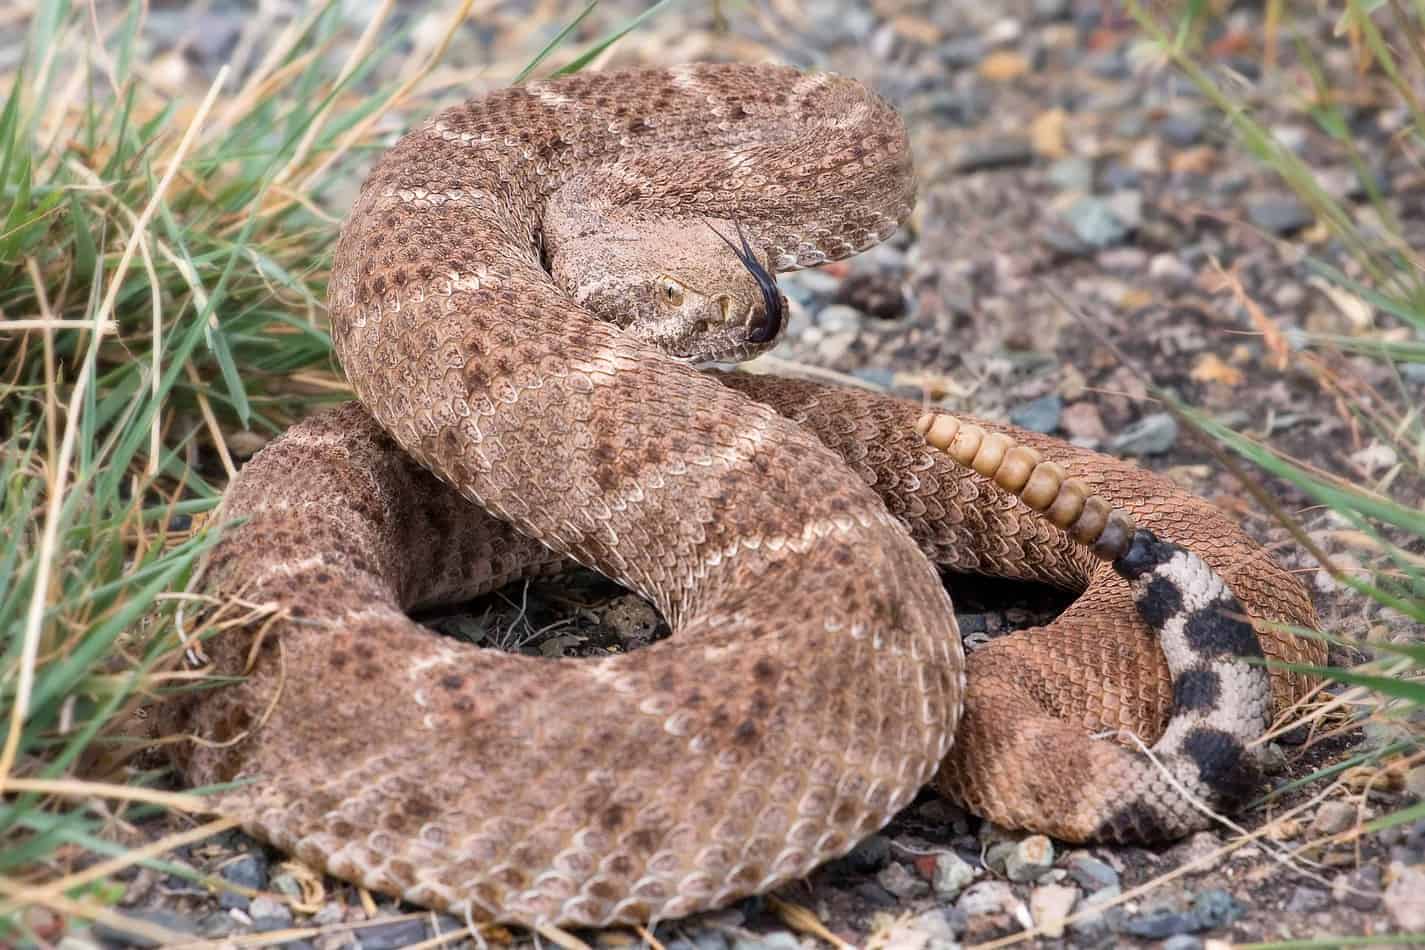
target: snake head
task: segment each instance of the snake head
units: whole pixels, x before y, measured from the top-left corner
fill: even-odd
[[[734,362],[750,358],[774,345],[786,322],[787,304],[776,283],[770,255],[736,221],[642,217],[621,210],[577,221],[553,221],[546,217],[546,241],[554,250],[548,257],[551,275],[575,300],[602,318],[681,362]]]

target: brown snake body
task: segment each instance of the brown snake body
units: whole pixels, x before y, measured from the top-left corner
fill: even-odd
[[[1162,745],[1167,769],[1090,731],[1131,728],[1153,742],[1175,710],[1184,735],[1206,736],[1239,667],[1196,668],[1197,692],[1176,697],[1163,650],[1134,608],[1130,585],[1010,493],[931,446],[915,431],[919,408],[887,397],[788,380],[697,372],[689,361],[746,357],[771,345],[780,329],[780,302],[762,272],[842,258],[888,236],[910,211],[914,188],[904,127],[890,107],[852,81],[773,67],[706,66],[571,78],[502,91],[444,112],[404,137],[376,166],[341,234],[329,294],[336,349],[361,402],[304,421],[253,459],[228,490],[222,517],[247,519],[225,535],[204,569],[207,592],[273,606],[276,613],[208,641],[214,669],[247,679],[171,705],[170,723],[208,741],[183,748],[178,762],[193,783],[241,782],[215,802],[252,832],[326,871],[422,904],[513,922],[597,925],[677,917],[800,877],[882,825],[929,780],[990,819],[1078,840],[1171,836],[1202,823],[1181,788],[1214,794],[1205,754]],[[405,617],[410,607],[466,599],[519,578],[558,570],[571,557],[650,598],[675,635],[635,654],[558,662],[499,653],[436,637]],[[1128,464],[1025,433],[1015,433],[1139,523],[1203,556],[1255,617],[1310,624],[1313,614],[1302,590],[1217,509]],[[1087,590],[1052,626],[1015,635],[963,660],[951,606],[934,567],[1039,580]],[[1316,646],[1262,629],[1267,656],[1309,660]],[[1303,681],[1273,673],[1278,705],[1302,693]],[[1170,571],[1166,552],[1143,576]],[[1175,628],[1192,645],[1192,618]]]

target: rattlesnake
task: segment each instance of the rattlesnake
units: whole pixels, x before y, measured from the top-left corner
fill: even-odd
[[[1129,464],[1006,427],[966,428],[889,397],[773,377],[698,371],[692,361],[740,359],[768,348],[782,329],[784,304],[770,273],[844,257],[889,236],[910,212],[914,185],[905,128],[891,107],[853,81],[771,66],[703,66],[580,76],[504,90],[441,113],[396,143],[371,173],[340,236],[328,295],[336,350],[361,401],[307,420],[261,451],[231,485],[220,511],[230,527],[203,568],[206,593],[266,608],[206,641],[215,671],[247,678],[170,703],[166,725],[200,737],[176,755],[192,783],[236,783],[213,801],[253,833],[338,877],[477,919],[580,925],[670,919],[800,877],[881,826],[928,781],[991,820],[1075,840],[1165,838],[1203,824],[1184,790],[1222,806],[1245,791],[1243,740],[1266,723],[1266,674],[1236,659],[1256,643],[1203,563],[1145,531],[1102,541],[1110,567],[1058,528],[1092,495],[1203,557],[1255,617],[1309,625],[1313,611],[1301,588],[1215,508]],[[403,614],[414,605],[456,601],[565,565],[572,557],[651,599],[675,635],[633,654],[560,662],[488,651],[430,634]],[[963,660],[951,606],[935,567],[1044,581],[1087,591],[1054,624],[1008,637]],[[1014,443],[1038,450],[1058,506],[1041,516],[1017,496],[1044,492],[992,474]],[[1176,718],[1157,748],[1162,766],[1094,731],[1131,729],[1153,742],[1175,709]],[[1318,647],[1263,628],[1269,658],[1316,660]],[[1277,708],[1304,692],[1301,677],[1272,673]],[[1134,611],[1135,589],[1164,646]]]

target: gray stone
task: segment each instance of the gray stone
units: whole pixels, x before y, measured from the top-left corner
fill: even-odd
[[[1064,218],[1076,238],[1092,248],[1100,248],[1119,243],[1126,239],[1130,229],[1113,212],[1104,200],[1093,196],[1083,196],[1071,204],[1064,214]]]
[[[1060,190],[1086,192],[1091,190],[1093,182],[1093,166],[1090,159],[1075,156],[1054,161],[1046,171],[1046,179]]]
[[[783,931],[776,931],[771,933],[741,938],[734,943],[734,950],[799,950],[800,944],[796,936],[789,932]]]
[[[219,869],[219,876],[225,881],[234,885],[255,890],[262,890],[268,883],[268,864],[264,857],[256,853],[247,853],[229,862]],[[235,909],[247,909],[250,898],[245,895],[230,891],[222,891],[219,895],[219,904],[224,910]]]
[[[1146,415],[1109,440],[1109,451],[1119,455],[1151,455],[1164,453],[1172,448],[1178,438],[1178,426],[1176,420],[1165,411]]]
[[[1025,882],[1037,880],[1053,866],[1054,858],[1054,848],[1049,838],[1043,835],[1032,835],[1017,843],[1005,857],[1005,871],[1008,878],[1015,882]]]
[[[1110,931],[1122,923],[1123,913],[1121,907],[1104,907],[1122,894],[1119,885],[1110,885],[1102,888],[1086,897],[1080,902],[1076,915],[1078,919],[1069,924],[1070,932],[1082,942],[1092,944],[1105,940]]]
[[[1194,272],[1176,254],[1165,252],[1153,256],[1149,263],[1149,276],[1156,280],[1174,287],[1185,287],[1194,281]]]
[[[841,860],[851,871],[863,874],[875,872],[886,866],[890,858],[891,842],[885,835],[874,834],[859,843]]]
[[[424,918],[394,921],[388,924],[362,928],[356,932],[361,950],[396,950],[428,939],[426,923]]]
[[[1387,914],[1402,932],[1417,933],[1425,930],[1425,869],[1392,862],[1390,870],[1390,883],[1382,897],[1382,903]]]
[[[1122,928],[1123,932],[1145,939],[1161,940],[1174,935],[1187,933],[1199,929],[1197,919],[1192,913],[1160,909],[1126,918],[1123,922]]]
[[[1227,891],[1220,889],[1211,889],[1198,894],[1194,900],[1189,914],[1198,922],[1194,929],[1209,930],[1225,926],[1239,918],[1245,913],[1245,908]]]
[[[1143,195],[1141,191],[1134,189],[1120,189],[1112,192],[1105,200],[1110,212],[1129,230],[1135,230],[1142,224],[1143,216]]]
[[[961,37],[953,37],[943,41],[938,50],[940,60],[950,69],[970,68],[978,65],[984,55],[984,45],[978,34]]]
[[[1051,433],[1058,428],[1064,405],[1061,397],[1056,394],[1048,394],[1021,405],[1010,412],[1010,420],[1013,424],[1032,431],[1046,434]]]
[[[992,138],[970,144],[961,149],[954,161],[953,169],[962,173],[1011,167],[1029,164],[1034,159],[1034,152],[1028,137],[1011,135]]]
[[[1158,123],[1158,131],[1165,141],[1176,147],[1187,147],[1199,143],[1207,126],[1202,115],[1195,112],[1177,112],[1167,116]]]
[[[890,893],[901,899],[909,899],[922,896],[929,893],[930,889],[929,883],[908,870],[905,866],[897,862],[892,862],[875,875],[877,882]]]
[[[1311,826],[1311,831],[1317,836],[1328,836],[1338,834],[1352,827],[1357,820],[1357,809],[1348,803],[1340,801],[1326,801],[1319,806]]]
[[[124,911],[122,915],[127,918],[156,925],[178,934],[197,935],[198,931],[196,921],[161,908],[145,908],[131,911]],[[111,943],[126,947],[156,947],[160,945],[157,941],[128,932],[103,922],[95,922],[92,931],[95,938],[106,943]]]
[[[1323,909],[1329,905],[1330,899],[1326,891],[1303,885],[1298,885],[1285,905],[1285,909],[1288,913],[1295,914],[1309,913]]]
[[[956,903],[956,908],[960,910],[968,917],[984,916],[988,914],[1011,913],[1017,902],[1013,891],[1007,883],[1000,881],[983,881],[967,888]]]
[[[1120,880],[1118,872],[1104,862],[1090,855],[1081,852],[1069,856],[1068,869],[1071,877],[1087,891],[1094,892],[1107,887],[1120,887]]]
[[[859,311],[852,307],[842,304],[831,304],[821,309],[816,315],[816,324],[826,332],[832,334],[858,331],[864,316]]]
[[[1203,944],[1202,940],[1194,935],[1181,934],[1168,938],[1162,945],[1161,950],[1202,950]]]
[[[948,899],[953,899],[974,880],[976,873],[975,868],[957,854],[952,852],[938,855],[937,854],[933,884],[935,892],[938,896]]]
[[[790,298],[794,295],[810,308],[815,309],[811,305],[821,300],[828,299],[834,295],[840,286],[840,280],[825,271],[814,269],[807,269],[779,277],[779,283]]]
[[[1249,198],[1246,203],[1247,218],[1256,226],[1274,235],[1286,235],[1310,226],[1315,220],[1313,213],[1296,196],[1288,194],[1266,194]]]
[[[293,913],[288,905],[264,895],[253,899],[248,909],[255,930],[262,932],[284,929],[290,927],[293,922]]]
[[[1111,191],[1136,188],[1141,182],[1141,172],[1130,165],[1115,161],[1111,161],[1103,168],[1100,178],[1101,186],[1105,189]]]
[[[1361,912],[1373,912],[1380,906],[1382,891],[1381,869],[1375,865],[1366,865],[1351,873],[1338,876],[1333,882],[1333,896],[1336,901]]]

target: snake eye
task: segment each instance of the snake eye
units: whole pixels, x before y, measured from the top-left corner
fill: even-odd
[[[674,307],[681,306],[684,301],[684,287],[672,278],[662,278],[658,284],[657,294],[661,303],[667,306]]]

